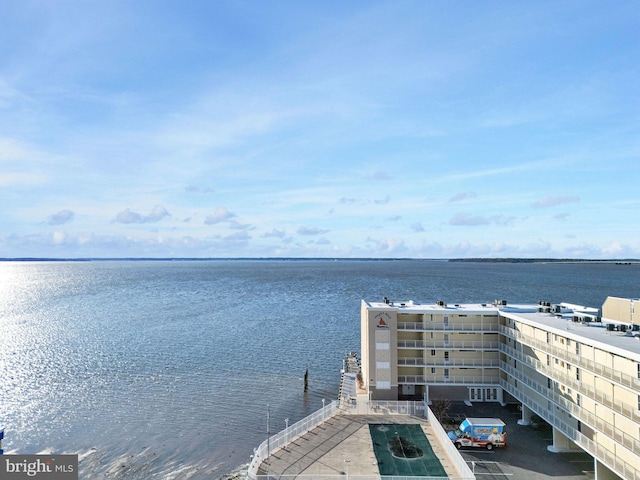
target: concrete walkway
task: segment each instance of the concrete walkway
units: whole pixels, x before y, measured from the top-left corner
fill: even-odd
[[[286,447],[271,453],[270,457],[262,463],[258,471],[258,475],[269,475],[273,478],[280,476],[323,476],[336,475],[368,476],[378,479],[379,472],[368,425],[383,423],[413,423],[421,425],[433,449],[450,477],[458,475],[433,433],[429,424],[422,418],[404,415],[338,415],[332,417],[316,428],[289,443]]]

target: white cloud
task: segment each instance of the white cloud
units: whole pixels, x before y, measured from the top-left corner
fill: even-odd
[[[467,213],[458,213],[451,218],[449,222],[450,225],[459,226],[469,226],[486,225],[491,223],[490,220],[485,217],[479,216],[473,216]]]
[[[388,173],[383,171],[377,171],[372,174],[370,178],[374,180],[381,181],[385,181],[392,180],[394,177]]]
[[[307,236],[312,235],[317,235],[324,234],[329,232],[329,230],[313,227],[301,226],[297,231],[298,234]]]
[[[576,196],[547,196],[535,202],[530,205],[534,208],[548,208],[564,204],[576,202],[580,202],[580,197]]]
[[[47,221],[47,224],[52,225],[60,225],[71,221],[74,216],[74,212],[70,210],[62,210],[50,216]]]
[[[156,205],[152,211],[147,215],[141,215],[140,213],[132,211],[128,208],[120,212],[116,215],[115,222],[124,224],[143,223],[155,223],[165,218],[170,216],[169,212],[161,205]]]
[[[255,228],[253,225],[249,224],[242,224],[235,220],[231,219],[230,221],[229,219],[229,228],[236,230],[246,230],[244,231],[254,230]]]
[[[453,195],[449,198],[449,202],[459,202],[465,200],[474,198],[477,196],[475,192],[464,192]]]
[[[488,216],[488,217],[478,215],[474,216],[467,213],[459,213],[450,218],[449,224],[453,226],[475,226],[493,224],[503,226],[514,224],[515,217],[511,216],[497,215]]]
[[[226,207],[218,207],[213,214],[209,215],[205,218],[204,223],[208,225],[214,225],[223,222],[228,221],[236,217],[236,215],[228,210]]]
[[[286,235],[286,231],[275,228],[270,231],[264,233],[260,236],[263,238],[284,238]]]

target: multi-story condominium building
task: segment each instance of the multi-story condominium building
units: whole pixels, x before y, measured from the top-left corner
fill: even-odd
[[[600,309],[564,303],[554,304],[542,301],[532,305],[513,305],[501,299],[488,304],[448,304],[442,301],[431,304],[409,302],[361,302],[361,351],[364,388],[371,399],[445,399],[475,402],[522,403],[522,424],[527,424],[534,413],[553,426],[553,443],[547,449],[558,452],[582,449],[593,456],[597,479],[625,479],[640,480],[640,300],[609,297]]]

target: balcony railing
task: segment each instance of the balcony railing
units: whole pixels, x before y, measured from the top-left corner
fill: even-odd
[[[607,449],[602,445],[591,440],[561,419],[557,417],[553,411],[542,405],[509,382],[503,379],[501,383],[502,388],[513,396],[557,429],[598,460],[620,475],[624,478],[630,480],[640,480],[640,471],[636,467],[624,461],[614,452]]]
[[[445,343],[442,340],[438,341],[410,340],[397,340],[397,347],[400,349],[455,349],[459,350],[463,349],[478,350],[498,350],[500,342],[496,341],[492,342],[474,341],[449,341]]]
[[[467,385],[494,385],[500,383],[500,378],[497,376],[491,376],[487,375],[483,376],[474,376],[452,375],[447,376],[441,375],[398,375],[398,384],[421,385],[446,384]]]
[[[631,388],[635,390],[640,390],[640,378],[618,371],[575,354],[569,351],[565,348],[560,348],[544,341],[534,338],[512,328],[505,326],[500,326],[500,333],[512,338],[519,342],[533,347],[550,354],[563,360],[614,382],[625,387]],[[596,327],[586,327],[589,328],[598,328]]]
[[[556,369],[551,368],[538,360],[504,344],[501,343],[500,350],[532,367],[537,371],[553,379],[557,380],[580,393],[585,395],[616,412],[625,416],[634,421],[640,421],[640,412],[636,407],[615,399],[611,396],[606,394],[583,381],[579,381],[575,376],[571,376]],[[536,346],[534,348],[544,351],[544,347]],[[521,343],[527,343],[527,339],[523,339]],[[538,342],[542,345],[548,345],[544,342]],[[585,370],[590,370],[586,367]]]
[[[465,359],[453,358],[449,360],[439,359],[426,360],[422,358],[415,358],[401,357],[396,360],[399,367],[451,367],[483,368],[484,367],[497,367],[501,364],[499,359]]]
[[[595,430],[602,433],[615,441],[615,442],[624,446],[635,454],[640,456],[640,441],[636,438],[617,428],[571,401],[564,395],[536,381],[531,377],[504,362],[501,365],[501,369],[506,373],[558,405],[571,415],[585,424],[590,426]]]
[[[494,323],[489,324],[471,323],[454,323],[444,324],[440,322],[436,323],[410,322],[397,322],[397,330],[406,330],[428,332],[433,331],[456,332],[474,332],[479,333],[483,332],[492,333],[499,333],[499,325]]]

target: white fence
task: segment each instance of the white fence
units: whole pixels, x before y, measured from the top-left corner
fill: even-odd
[[[338,401],[332,401],[331,403],[312,414],[297,422],[287,428],[265,440],[255,451],[248,470],[248,476],[250,479],[269,478],[264,476],[257,476],[258,469],[262,462],[278,449],[282,448],[295,439],[311,430],[333,416],[338,412]]]
[[[425,409],[425,405],[423,402],[407,401],[379,401],[349,402],[343,401],[340,406],[343,412],[341,413],[359,415],[408,415],[422,417],[426,418]]]
[[[464,459],[451,440],[429,407],[425,405],[429,423],[434,434],[450,459],[461,476],[460,478],[467,480],[476,478]]]

